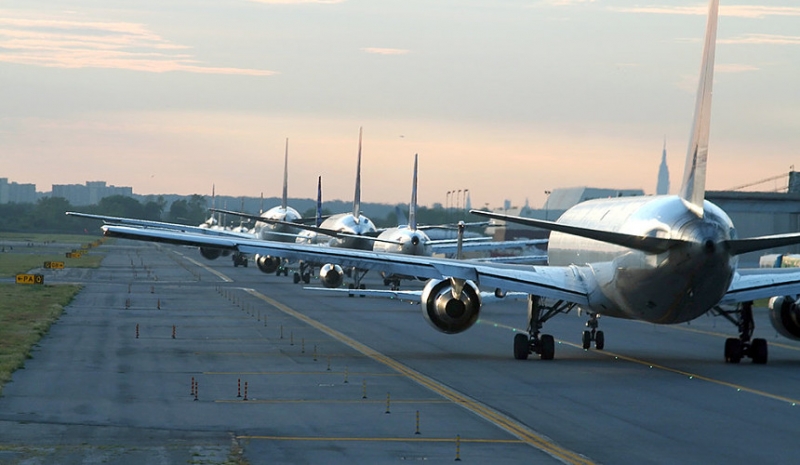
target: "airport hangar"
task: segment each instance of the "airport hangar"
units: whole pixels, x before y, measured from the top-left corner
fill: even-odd
[[[706,199],[720,207],[730,216],[740,238],[796,232],[800,231],[800,172],[790,171],[787,192],[706,191]],[[543,208],[535,209],[528,206],[495,210],[501,213],[554,221],[560,217],[567,209],[580,202],[600,198],[645,195],[642,189],[610,189],[583,187],[552,189]],[[549,231],[516,225],[508,226],[498,221],[500,226],[487,229],[487,233],[493,235],[496,240],[509,240],[527,238],[547,238]],[[792,246],[744,254],[740,258],[740,266],[744,268],[758,267],[760,256],[771,253],[800,254],[800,245]]]

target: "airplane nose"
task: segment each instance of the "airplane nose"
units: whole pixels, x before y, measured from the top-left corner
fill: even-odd
[[[419,244],[420,240],[418,236],[414,235],[413,237],[412,235],[411,243],[413,246],[417,246]]]

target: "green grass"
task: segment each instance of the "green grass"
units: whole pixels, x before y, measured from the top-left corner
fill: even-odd
[[[57,320],[65,307],[80,290],[81,286],[71,285],[45,286],[8,284],[0,284],[0,394],[3,385],[11,379],[11,375],[15,370],[23,367],[25,359],[30,358],[30,350],[47,332],[53,322]]]
[[[8,277],[27,272],[32,269],[44,267],[44,261],[59,261],[65,263],[65,268],[98,268],[104,256],[95,252],[91,254],[85,254],[78,258],[66,258],[64,254],[72,249],[65,249],[65,252],[61,254],[21,253],[0,253],[0,277]]]
[[[83,235],[77,234],[64,234],[42,233],[22,233],[0,232],[0,244],[4,241],[22,241],[38,243],[53,242],[59,243],[80,244],[89,243],[102,238],[97,234],[87,234]]]
[[[46,234],[0,233],[0,244],[2,248],[0,252],[0,277],[8,277],[27,272],[32,269],[44,267],[44,261],[51,261],[64,262],[67,268],[98,268],[104,255],[96,253],[96,248],[90,247],[91,254],[84,254],[79,258],[66,258],[66,253],[87,246],[93,245],[99,240],[106,240],[96,236]]]

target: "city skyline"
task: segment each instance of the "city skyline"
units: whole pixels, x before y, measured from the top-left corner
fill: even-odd
[[[402,2],[247,0],[204,4],[198,9],[178,1],[122,1],[109,5],[87,0],[12,0],[4,4],[0,20],[0,144],[5,177],[37,185],[78,184],[93,179],[136,188],[138,194],[211,194],[211,186],[229,196],[275,197],[281,189],[284,139],[289,138],[289,196],[303,198],[314,197],[317,176],[322,176],[324,198],[352,200],[358,129],[363,126],[363,200],[372,202],[408,203],[414,153],[420,154],[420,204],[445,203],[447,190],[469,188],[474,206],[500,206],[505,199],[542,205],[550,189],[581,186],[653,189],[664,135],[675,179],[681,177],[697,76],[706,6],[702,2],[676,1],[667,6],[642,6],[632,1],[573,0],[529,1]],[[800,144],[800,98],[792,90],[800,74],[799,37],[794,29],[800,9],[777,1],[736,1],[722,4],[710,148],[708,189],[722,190],[788,171]]]

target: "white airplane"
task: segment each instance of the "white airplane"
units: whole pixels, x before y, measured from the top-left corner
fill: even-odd
[[[425,227],[419,227],[416,220],[418,204],[417,200],[418,172],[418,154],[415,154],[412,184],[412,191],[407,224],[383,230],[378,236],[379,241],[374,242],[373,251],[384,253],[393,253],[417,256],[431,256],[435,254],[454,253],[457,259],[462,259],[462,251],[482,251],[524,247],[540,244],[547,243],[545,239],[498,242],[487,240],[491,238],[475,238],[476,240],[464,239],[464,229],[466,225],[463,221],[458,226],[458,239],[452,239],[432,240],[425,232]],[[385,285],[391,286],[392,291],[398,291],[402,279],[417,279],[412,276],[406,276],[393,273],[381,272]],[[537,260],[546,260],[546,255],[538,255]],[[437,229],[443,226],[432,226]]]
[[[553,336],[541,333],[542,325],[553,316],[578,308],[587,312],[594,326],[598,315],[639,320],[657,324],[674,324],[690,321],[708,312],[726,317],[738,326],[740,336],[726,339],[724,354],[726,362],[737,363],[745,356],[760,364],[767,363],[768,351],[766,339],[753,339],[752,300],[771,297],[769,307],[772,325],[784,336],[800,341],[800,308],[795,300],[800,291],[800,274],[797,270],[737,269],[737,255],[800,243],[800,233],[739,239],[730,218],[723,210],[704,199],[718,7],[718,0],[710,0],[708,18],[693,127],[680,194],[592,200],[574,206],[553,222],[479,212],[473,213],[550,229],[549,266],[523,266],[468,262],[448,259],[276,243],[113,225],[104,226],[106,235],[140,240],[221,247],[244,252],[267,253],[299,259],[326,260],[346,265],[432,279],[421,297],[423,315],[438,331],[457,334],[471,327],[478,319],[482,307],[479,288],[528,293],[528,334],[516,334],[513,347],[514,358],[525,359],[533,352],[545,360],[554,358],[555,346]],[[596,349],[604,348],[604,336],[594,327],[584,333],[585,348],[594,340]],[[739,304],[736,310],[722,310],[722,305]]]
[[[254,229],[255,237],[264,240],[283,242],[293,242],[301,230],[293,225],[303,220],[301,214],[295,209],[288,206],[288,137],[285,146],[284,171],[281,204],[250,218],[256,221]],[[259,270],[265,273],[274,273],[288,275],[288,271],[285,267],[283,258],[268,255],[256,254],[253,259]]]
[[[299,244],[310,244],[341,248],[364,250],[371,250],[373,242],[380,241],[377,237],[377,230],[373,222],[361,213],[361,172],[362,128],[359,133],[357,164],[354,199],[352,212],[331,215],[320,222],[321,177],[318,184],[318,217],[316,226],[302,225],[289,219],[261,217],[261,221],[270,224],[275,228],[292,228],[295,232],[291,236],[292,241]],[[332,263],[321,263],[319,278],[326,287],[339,287],[344,279],[345,272],[340,265]],[[300,261],[300,270],[293,275],[295,283],[302,281],[306,283],[310,281],[310,270],[317,262],[313,260]],[[366,270],[353,269],[348,271],[354,276],[354,283],[351,287],[359,287]],[[236,215],[247,218],[253,218],[253,216],[240,212],[216,210],[223,213]],[[269,257],[273,264],[280,263],[280,257]]]

